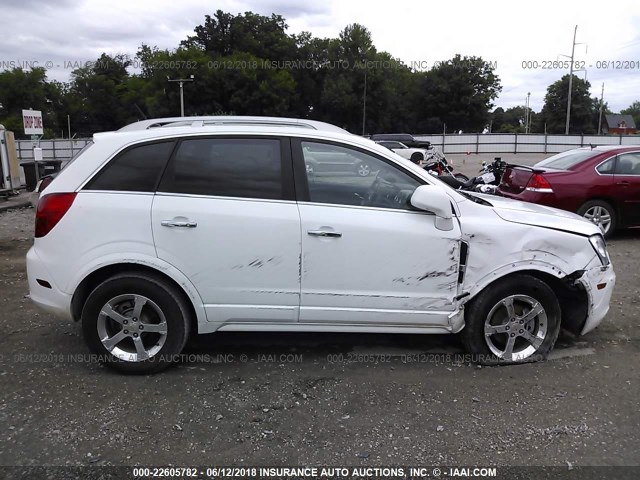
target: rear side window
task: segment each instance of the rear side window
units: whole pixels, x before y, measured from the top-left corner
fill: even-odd
[[[217,196],[270,199],[283,199],[282,169],[280,139],[258,139],[234,138],[220,139],[202,138],[182,140],[173,160],[161,182],[160,190],[164,192]]]
[[[612,174],[613,172],[614,167],[615,163],[615,157],[613,157],[598,165],[596,168],[597,172],[601,174]]]
[[[172,152],[174,145],[174,141],[169,141],[137,146],[128,149],[121,153],[109,162],[86,186],[84,190],[130,191],[139,192],[153,192],[161,174]]]

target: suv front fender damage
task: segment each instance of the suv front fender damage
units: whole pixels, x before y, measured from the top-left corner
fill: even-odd
[[[469,245],[468,257],[460,276],[460,294],[457,299],[463,313],[465,304],[472,300],[476,295],[496,281],[514,273],[528,273],[548,283],[558,297],[562,312],[562,327],[576,334],[583,334],[595,327],[606,313],[602,313],[601,304],[606,303],[593,290],[600,280],[615,282],[611,266],[603,267],[586,238],[579,235],[556,230],[537,228],[509,222],[475,222],[470,218],[464,219],[462,240]],[[464,328],[464,318],[457,318],[451,323],[452,331],[458,331]],[[488,228],[493,230],[490,236],[486,234]]]

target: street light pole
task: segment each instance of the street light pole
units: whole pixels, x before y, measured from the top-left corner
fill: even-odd
[[[184,117],[184,103],[183,86],[185,82],[193,82],[194,80],[194,75],[190,75],[190,77],[185,79],[182,78],[178,79],[171,79],[167,75],[167,81],[170,82],[178,82],[179,86],[180,96],[180,109],[181,113],[180,116]]]

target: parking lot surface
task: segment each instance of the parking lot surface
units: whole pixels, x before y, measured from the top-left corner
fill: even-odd
[[[610,252],[618,278],[609,315],[597,330],[579,339],[562,334],[549,362],[509,367],[481,367],[468,363],[456,336],[296,334],[218,334],[199,338],[190,344],[180,362],[168,371],[152,376],[122,376],[93,361],[84,345],[78,325],[59,320],[36,309],[29,300],[24,257],[32,242],[33,208],[0,212],[0,465],[372,465],[388,464],[539,465],[638,465],[640,446],[640,387],[640,230],[624,232],[610,240]],[[479,161],[464,165],[469,174]]]

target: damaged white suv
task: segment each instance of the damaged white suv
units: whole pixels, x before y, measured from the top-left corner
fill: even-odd
[[[152,372],[166,367],[178,356],[190,334],[232,331],[459,333],[476,360],[486,363],[517,363],[544,358],[555,342],[561,327],[582,335],[598,325],[607,313],[616,278],[599,228],[579,216],[559,210],[497,197],[456,192],[418,167],[373,142],[324,123],[296,119],[250,117],[196,117],[143,121],[111,133],[96,134],[92,145],[64,169],[44,191],[38,203],[34,244],[26,257],[32,301],[49,311],[81,322],[87,345],[110,365],[125,372]],[[310,175],[307,166],[317,151],[333,158],[333,168]],[[359,175],[355,165],[367,165],[370,175]]]

